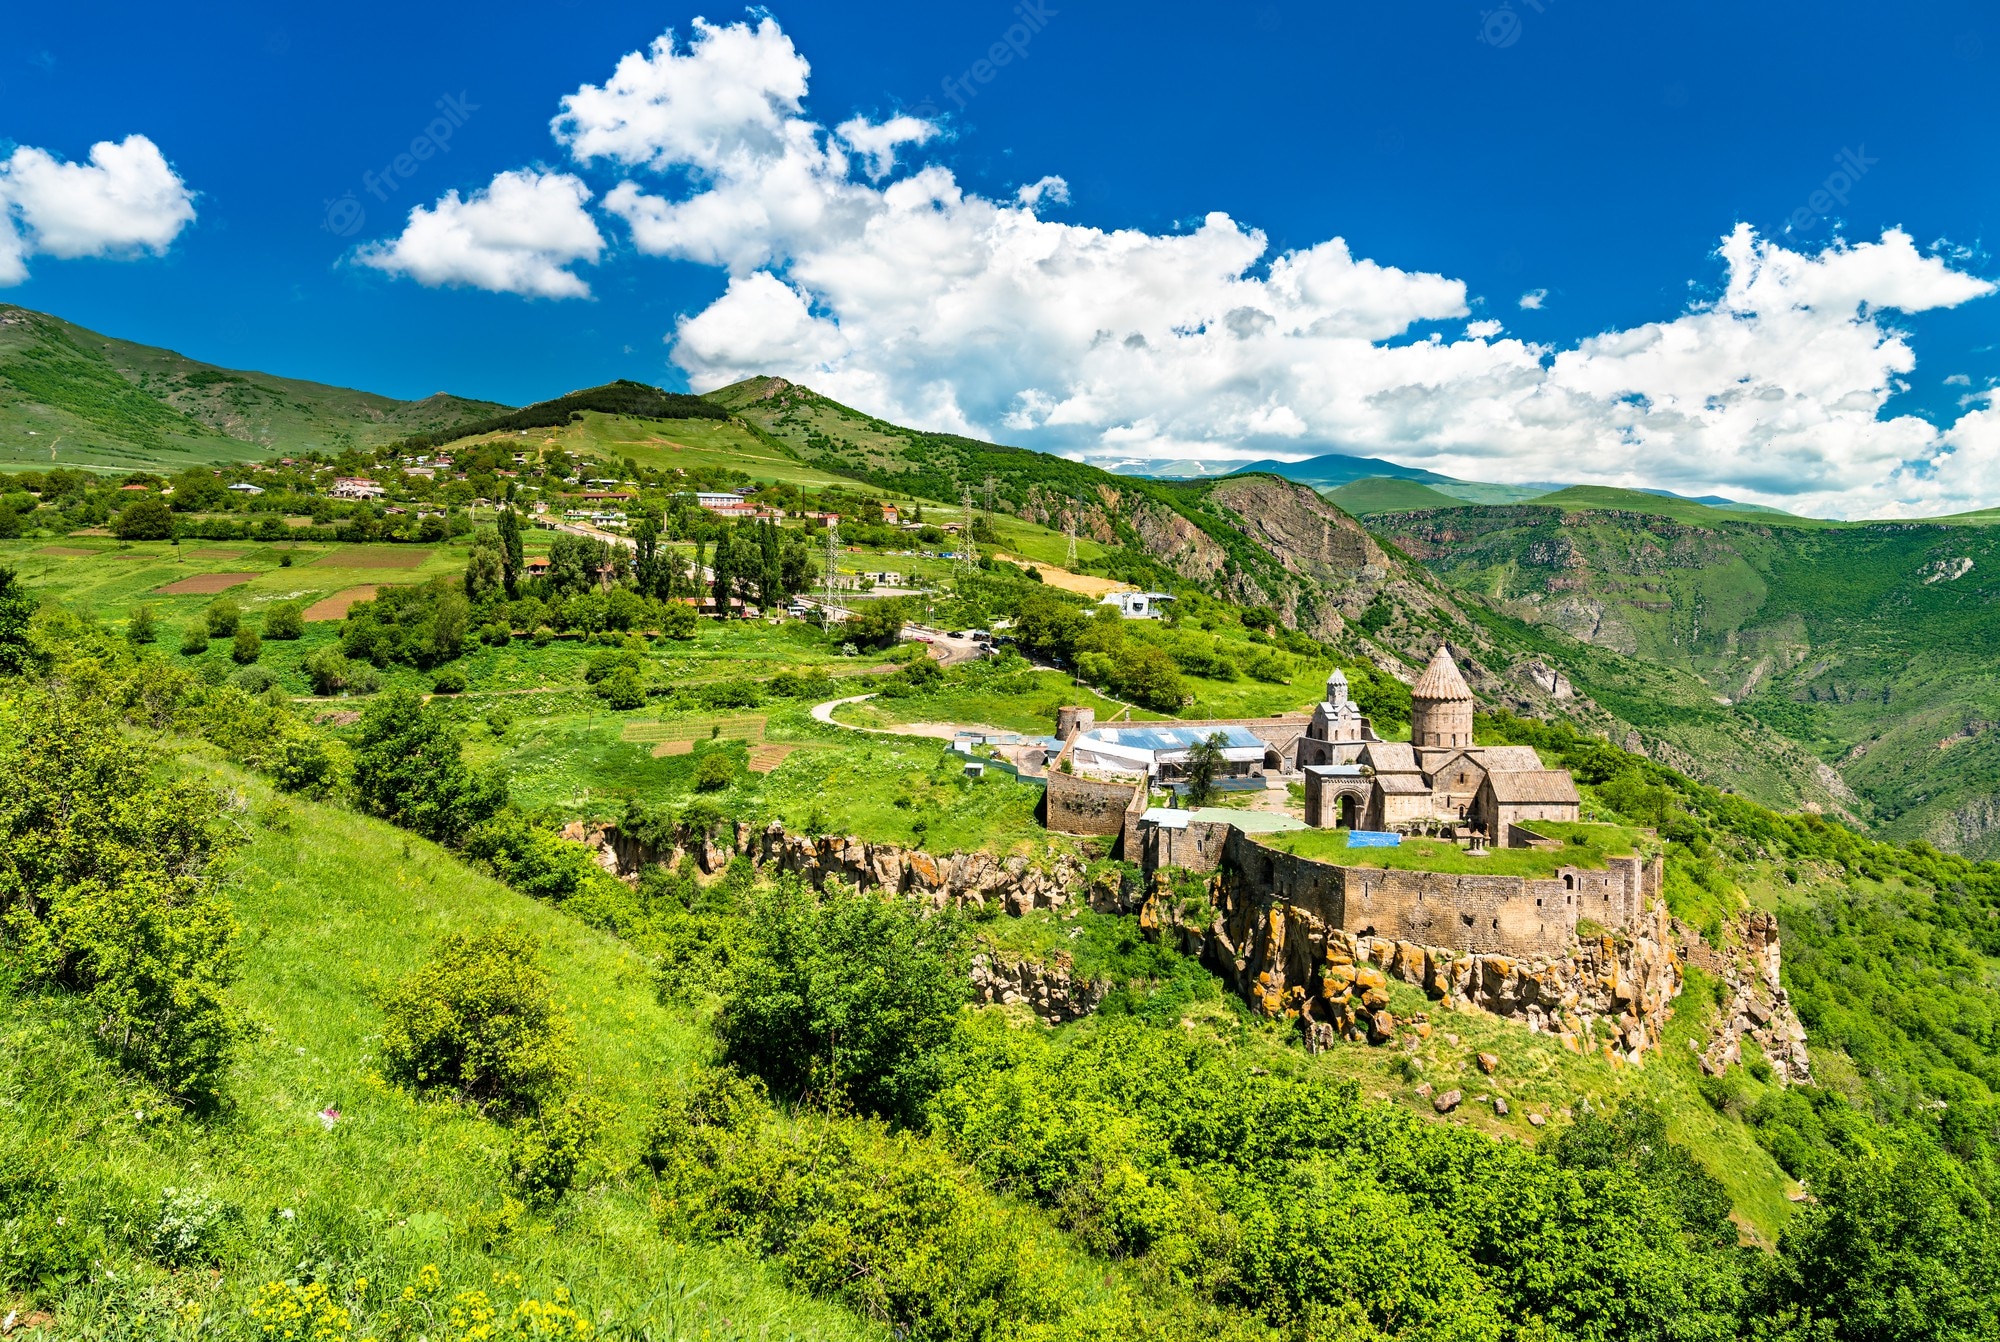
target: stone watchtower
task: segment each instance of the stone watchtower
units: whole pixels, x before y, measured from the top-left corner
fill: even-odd
[[[1411,744],[1418,749],[1440,747],[1470,747],[1473,743],[1473,719],[1474,697],[1446,648],[1440,645],[1425,671],[1412,688]]]

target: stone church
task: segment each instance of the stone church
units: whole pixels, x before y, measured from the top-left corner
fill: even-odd
[[[1580,800],[1569,772],[1546,769],[1532,746],[1477,746],[1473,734],[1474,697],[1447,649],[1441,645],[1412,690],[1411,740],[1407,743],[1383,741],[1349,697],[1348,681],[1337,668],[1329,678],[1325,701],[1318,705],[1298,746],[1298,764],[1305,777],[1305,820],[1312,826],[1402,832],[1445,828],[1484,835],[1493,845],[1510,846],[1513,826],[1539,820],[1578,820]]]

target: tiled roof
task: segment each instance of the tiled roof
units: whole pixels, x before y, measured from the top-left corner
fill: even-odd
[[[1446,647],[1440,645],[1425,671],[1412,688],[1412,698],[1436,701],[1471,701],[1473,696]]]

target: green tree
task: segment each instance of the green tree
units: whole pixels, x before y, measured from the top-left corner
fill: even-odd
[[[136,645],[144,645],[154,643],[158,637],[157,619],[153,607],[145,603],[133,608],[128,616],[126,634],[127,640]]]
[[[249,665],[256,662],[261,654],[261,641],[258,634],[247,625],[240,625],[236,630],[232,643],[231,658],[239,665]]]
[[[496,775],[477,775],[464,763],[460,740],[443,707],[427,708],[414,692],[396,688],[371,704],[359,723],[353,782],[364,807],[420,834],[444,842],[458,842],[473,827],[492,815],[505,801],[505,782]]]
[[[189,656],[197,656],[205,653],[209,645],[209,634],[206,620],[198,619],[191,622],[185,627],[179,648],[181,654]]]
[[[911,609],[907,598],[886,598],[859,603],[849,619],[835,627],[837,635],[844,641],[850,641],[859,646],[886,647],[901,639],[903,628],[910,618]]]
[[[695,770],[695,788],[700,791],[718,791],[726,789],[735,781],[736,771],[734,761],[728,752],[720,750],[712,750],[700,757]]]
[[[503,583],[510,600],[517,594],[519,579],[524,567],[524,547],[518,514],[512,506],[501,509],[497,527],[497,533],[502,545]]]
[[[1187,800],[1197,806],[1206,804],[1214,793],[1216,778],[1227,768],[1224,751],[1227,741],[1226,734],[1215,732],[1195,743],[1190,749],[1185,767]]]
[[[608,561],[607,546],[592,538],[571,533],[558,533],[551,546],[547,579],[557,596],[569,596],[594,591],[598,585],[599,574]]]
[[[1828,1162],[1815,1181],[1815,1201],[1803,1209],[1785,1232],[1758,1304],[1770,1336],[1816,1342],[1956,1342],[2000,1336],[2000,1233],[1993,1207],[1961,1166],[1940,1152],[1914,1146],[1879,1156]]]
[[[785,1095],[840,1094],[865,1111],[912,1123],[939,1082],[941,1055],[954,1036],[961,1008],[968,999],[969,951],[964,927],[955,912],[922,910],[915,902],[855,891],[834,883],[821,895],[793,876],[759,897],[735,966],[734,985],[718,1023],[728,1057]]]
[[[114,522],[114,534],[121,540],[161,540],[173,538],[175,525],[172,510],[161,499],[149,495],[138,499],[123,508]]]
[[[496,531],[482,528],[474,538],[463,580],[465,595],[475,605],[481,605],[501,595],[506,588],[504,543]]]
[[[659,622],[661,634],[667,638],[684,641],[694,639],[698,631],[699,618],[694,608],[682,600],[669,600],[662,608]]]

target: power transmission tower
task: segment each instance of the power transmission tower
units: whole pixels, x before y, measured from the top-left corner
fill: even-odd
[[[832,623],[836,612],[840,609],[836,595],[836,577],[839,546],[838,521],[829,521],[826,530],[826,548],[823,577],[822,624]]]
[[[997,480],[992,474],[985,476],[984,485],[984,513],[987,522],[990,526],[994,512]]]
[[[978,567],[977,544],[973,534],[976,523],[973,494],[969,486],[962,489],[962,511],[964,520],[960,542],[958,567],[961,573],[968,574],[976,572]]]
[[[1065,567],[1074,571],[1077,561],[1077,523],[1074,511],[1065,514],[1065,532],[1067,540]]]

